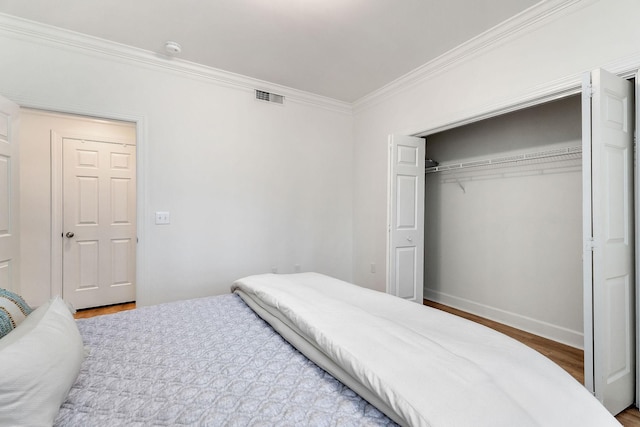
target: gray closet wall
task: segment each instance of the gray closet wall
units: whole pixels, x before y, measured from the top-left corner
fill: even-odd
[[[572,154],[564,156],[426,174],[425,241],[425,298],[438,301],[578,347],[582,347],[583,318],[582,301],[582,183],[580,154]],[[574,96],[433,135],[427,136],[427,156],[443,165],[499,158],[527,153],[545,153],[568,150],[581,145],[581,123],[580,96]]]

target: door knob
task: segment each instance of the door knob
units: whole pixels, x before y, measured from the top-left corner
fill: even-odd
[[[412,242],[413,239],[410,237],[408,237],[406,238],[408,242]]]
[[[67,238],[72,238],[74,237],[74,233],[72,232],[67,232],[66,235]]]

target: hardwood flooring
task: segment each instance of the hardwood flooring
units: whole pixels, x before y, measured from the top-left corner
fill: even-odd
[[[545,338],[534,335],[512,327],[502,324],[456,309],[437,303],[425,300],[425,304],[476,322],[496,330],[522,342],[543,354],[566,370],[581,383],[585,382],[583,370],[584,364],[583,351]],[[135,302],[123,304],[80,310],[75,314],[75,318],[86,318],[104,314],[108,314],[135,308]],[[632,407],[619,414],[616,418],[624,427],[640,427],[640,411],[636,408]]]
[[[88,318],[100,315],[106,314],[110,314],[122,311],[130,310],[136,308],[135,302],[131,302],[129,303],[119,304],[100,307],[84,309],[78,310],[74,316],[77,319],[84,318]]]

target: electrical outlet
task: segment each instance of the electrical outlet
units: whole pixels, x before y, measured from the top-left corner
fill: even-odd
[[[297,273],[301,272],[301,268],[300,264],[295,264],[294,267],[295,272]]]
[[[170,213],[166,211],[159,211],[155,212],[155,224],[158,225],[165,225],[170,224]]]

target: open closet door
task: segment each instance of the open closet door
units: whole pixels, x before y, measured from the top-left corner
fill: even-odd
[[[425,140],[417,137],[393,135],[389,137],[389,172],[388,259],[388,271],[387,292],[400,297],[423,304],[424,234],[425,148]]]
[[[19,214],[18,209],[19,205],[18,140],[19,114],[19,106],[4,98],[0,97],[0,287],[20,293],[19,284]]]
[[[612,414],[617,414],[633,403],[635,386],[634,299],[635,280],[634,274],[633,166],[634,101],[633,86],[630,82],[601,70],[596,70],[584,79],[583,96],[584,249],[585,339],[585,384]]]

